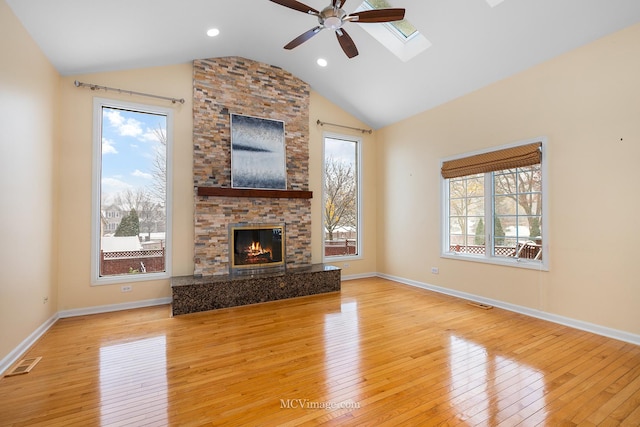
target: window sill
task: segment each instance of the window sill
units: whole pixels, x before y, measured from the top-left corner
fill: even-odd
[[[323,260],[324,263],[336,263],[344,261],[352,261],[361,260],[364,258],[360,255],[354,255],[342,256],[339,255],[335,256],[325,256]]]
[[[441,258],[451,259],[489,264],[534,270],[543,271],[549,271],[549,267],[541,261],[533,260],[522,258],[509,258],[487,257],[480,255],[476,256],[451,252],[441,253]]]
[[[166,272],[159,272],[157,273],[152,273],[130,274],[110,276],[102,276],[97,278],[93,277],[91,286],[97,286],[117,284],[122,284],[135,282],[139,282],[170,279],[171,277],[170,273]]]

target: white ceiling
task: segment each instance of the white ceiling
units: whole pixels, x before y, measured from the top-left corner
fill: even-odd
[[[61,75],[70,75],[190,62],[194,59],[227,56],[239,56],[281,67],[310,84],[312,88],[374,129],[385,126],[429,109],[640,21],[640,0],[506,0],[492,8],[486,0],[390,0],[392,6],[407,8],[406,16],[432,44],[430,48],[405,64],[358,26],[367,24],[346,23],[345,27],[358,47],[360,55],[350,60],[345,56],[331,30],[325,30],[295,49],[288,51],[282,48],[286,43],[317,24],[316,18],[265,0],[5,0]],[[329,0],[305,0],[305,4],[319,10],[329,4]],[[362,0],[347,0],[343,9],[351,13]],[[210,39],[204,32],[211,27],[220,28],[221,35]],[[324,57],[330,64],[324,69],[316,65],[317,57]],[[190,94],[170,94],[177,97],[186,97]]]

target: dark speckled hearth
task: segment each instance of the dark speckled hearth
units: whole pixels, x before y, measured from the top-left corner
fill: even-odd
[[[218,275],[197,277],[193,276],[187,276],[173,277],[171,281],[172,293],[172,314],[177,315],[277,300],[324,293],[341,291],[341,276],[339,267],[322,264],[315,264],[307,267],[289,268],[286,272],[245,276]]]

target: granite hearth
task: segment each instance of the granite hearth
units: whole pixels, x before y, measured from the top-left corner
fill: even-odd
[[[178,315],[277,300],[333,292],[341,291],[341,273],[338,267],[322,264],[314,264],[309,266],[294,268],[288,268],[285,272],[254,275],[237,275],[187,276],[173,277],[171,281],[172,295],[172,315]]]

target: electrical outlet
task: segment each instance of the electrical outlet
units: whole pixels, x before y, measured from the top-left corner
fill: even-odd
[[[431,273],[434,274],[439,274],[439,268],[437,267],[431,267]]]
[[[344,263],[343,266],[343,268],[349,268],[350,266],[350,264],[348,263]]]
[[[43,297],[43,304],[47,304],[49,300],[48,296],[44,296],[46,297]]]
[[[125,286],[121,286],[121,292],[131,292],[132,290],[132,286],[130,285],[123,285]]]

